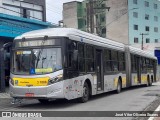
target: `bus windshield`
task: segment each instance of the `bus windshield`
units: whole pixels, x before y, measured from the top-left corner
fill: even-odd
[[[61,54],[61,48],[43,48],[31,49],[31,47],[28,51],[28,49],[24,50],[15,50],[13,54],[12,61],[12,72],[16,74],[45,74],[57,71],[61,69],[62,69]]]

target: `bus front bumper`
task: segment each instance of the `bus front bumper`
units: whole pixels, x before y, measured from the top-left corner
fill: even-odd
[[[46,86],[43,86],[28,87],[24,86],[26,87],[20,86],[13,86],[10,82],[10,96],[14,98],[26,98],[41,99],[61,99],[65,98],[64,94],[63,85],[63,81],[50,85]]]

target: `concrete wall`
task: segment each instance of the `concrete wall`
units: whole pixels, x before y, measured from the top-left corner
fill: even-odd
[[[109,12],[106,13],[107,17],[106,15],[106,37],[115,41],[120,42],[126,44],[130,43],[129,42],[128,40],[129,36],[128,33],[129,35],[128,26],[128,0],[108,0],[107,2],[107,6],[110,7],[111,7],[109,11]]]
[[[148,38],[150,39],[150,43],[155,43],[155,39],[159,39],[160,37],[160,1],[156,0],[137,0],[137,4],[135,4],[134,5],[133,0],[128,0],[128,8],[130,12],[129,17],[129,36],[130,44],[134,44],[134,37],[138,38],[138,42],[141,43],[142,41],[142,35],[141,37],[140,33],[147,33],[150,35],[145,35],[144,38],[144,43],[146,43],[146,38]],[[133,17],[133,12],[137,12],[138,13],[138,17],[137,18]],[[145,7],[144,1],[145,3],[145,1],[149,2],[149,7]],[[135,24],[138,25],[138,30],[134,30],[133,27]],[[145,20],[145,14],[148,14],[149,16],[149,20]],[[147,31],[145,30],[145,26],[149,26],[149,29],[151,30]],[[154,32],[154,27],[158,27],[158,32]],[[154,16],[156,16],[158,17],[158,21],[154,21]],[[154,8],[154,4],[157,4],[157,9]],[[132,10],[134,9],[132,8],[138,8],[136,9]]]
[[[75,1],[71,2],[65,3],[63,5],[63,18],[64,26],[66,27],[77,28],[78,30],[78,26],[77,13],[77,2]]]
[[[153,43],[144,43],[143,48],[144,52],[145,51],[151,52],[154,56],[154,50],[156,49],[160,49],[160,43],[155,43],[157,44]],[[140,49],[141,49],[142,45],[143,44],[133,44],[130,46],[136,47]]]

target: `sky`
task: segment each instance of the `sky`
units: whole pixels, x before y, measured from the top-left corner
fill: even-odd
[[[63,3],[73,1],[84,1],[82,0],[46,0],[46,6],[47,20],[48,22],[52,22],[53,23],[58,24],[58,21],[61,20],[62,20],[62,13],[63,7]]]

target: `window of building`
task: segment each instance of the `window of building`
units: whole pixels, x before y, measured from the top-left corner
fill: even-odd
[[[154,16],[154,21],[158,21],[158,16]]]
[[[155,43],[158,43],[158,39],[155,39]]]
[[[137,0],[133,0],[133,4],[137,4]]]
[[[154,27],[154,32],[158,32],[158,27]]]
[[[138,43],[138,38],[136,37],[134,37],[134,43]]]
[[[138,13],[137,12],[133,12],[133,16],[134,18],[138,18]]]
[[[134,30],[138,30],[138,25],[134,25]]]
[[[149,15],[147,14],[145,14],[145,20],[149,20]]]
[[[26,9],[21,9],[21,17],[28,18],[30,18],[30,12]]]
[[[147,31],[149,31],[149,26],[146,26],[145,29]]]
[[[101,22],[105,22],[105,16],[102,16],[101,18]]]
[[[10,6],[6,5],[3,5],[5,9],[2,11],[6,14],[17,16],[20,16],[20,8]]]
[[[154,9],[157,9],[158,8],[157,4],[154,4]]]
[[[22,4],[17,4],[19,3],[18,0],[16,4],[15,1],[16,0],[11,0],[9,3],[9,1],[7,2],[6,0],[6,3],[3,3],[4,8],[7,8],[2,11],[6,14],[12,15],[19,16],[26,18],[38,20],[42,21],[43,19],[43,7],[39,5],[32,4],[25,2],[24,2],[21,0],[20,3]]]
[[[146,43],[150,43],[150,39],[148,38],[146,38]]]
[[[149,7],[149,2],[148,1],[144,1],[145,7]]]
[[[102,30],[102,34],[106,34],[106,28],[103,28]]]
[[[103,8],[107,6],[105,4],[101,4],[102,9]]]

